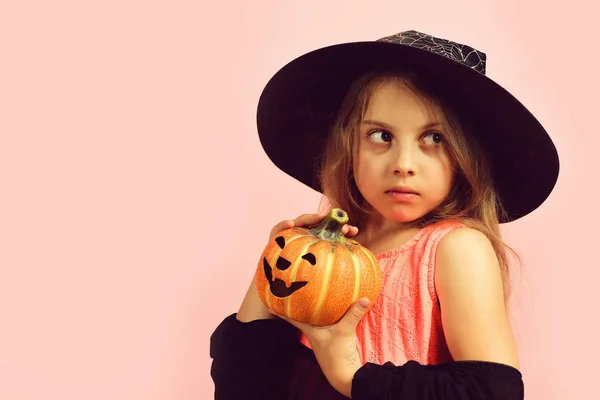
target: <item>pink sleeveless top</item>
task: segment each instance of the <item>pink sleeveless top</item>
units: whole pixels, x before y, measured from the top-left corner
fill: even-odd
[[[424,364],[437,364],[453,361],[447,346],[442,329],[441,314],[434,285],[434,277],[437,247],[441,239],[449,232],[465,225],[452,221],[443,221],[424,228],[398,249],[382,253],[376,255],[380,263],[383,274],[383,284],[382,291],[377,301],[357,326],[357,348],[362,361],[380,364],[390,361],[396,365],[401,365],[411,360]],[[303,344],[310,348],[306,337],[302,336],[301,340]]]

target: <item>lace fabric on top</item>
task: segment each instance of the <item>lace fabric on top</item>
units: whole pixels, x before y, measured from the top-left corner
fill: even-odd
[[[399,366],[411,360],[424,364],[437,364],[453,361],[444,337],[441,320],[441,313],[434,285],[434,273],[437,247],[441,239],[452,230],[463,227],[461,223],[453,221],[443,221],[424,228],[399,249],[377,254],[383,273],[383,288],[378,300],[357,326],[357,348],[363,363],[383,364],[389,361]],[[308,340],[302,334],[301,343],[310,348]]]

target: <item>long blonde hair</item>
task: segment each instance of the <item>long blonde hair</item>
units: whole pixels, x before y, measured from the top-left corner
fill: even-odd
[[[508,252],[518,259],[518,255],[502,240],[499,228],[499,214],[504,213],[499,202],[493,183],[490,166],[484,152],[474,136],[469,134],[452,109],[445,104],[431,80],[413,72],[384,72],[368,74],[354,82],[345,98],[331,132],[323,155],[320,173],[320,181],[323,193],[332,204],[347,211],[349,218],[349,223],[360,228],[370,211],[353,178],[353,162],[358,140],[358,130],[368,106],[372,94],[376,88],[385,83],[392,82],[405,85],[423,99],[439,117],[443,127],[444,137],[455,166],[455,174],[453,188],[445,201],[435,210],[416,221],[415,225],[422,227],[446,219],[457,220],[485,234],[493,246],[500,266],[506,302],[510,296],[510,286]]]

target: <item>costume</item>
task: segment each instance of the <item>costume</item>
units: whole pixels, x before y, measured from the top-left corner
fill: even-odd
[[[457,399],[522,399],[524,388],[520,371],[505,365],[481,362],[454,362],[446,344],[441,325],[441,313],[434,288],[433,281],[437,245],[446,234],[464,226],[458,222],[444,221],[424,228],[400,248],[377,255],[384,273],[384,290],[376,303],[357,326],[358,350],[364,365],[357,373],[353,381],[352,399],[427,399],[434,400]],[[321,371],[305,337],[292,326],[280,320],[262,320],[243,323],[237,320],[234,314],[225,319],[211,337],[211,356],[214,360],[211,372],[216,388],[215,399],[346,399],[331,386]]]
[[[321,191],[318,174],[322,151],[341,104],[352,82],[366,73],[377,71],[416,71],[435,87],[440,97],[452,106],[467,129],[475,135],[470,139],[480,142],[491,162],[494,182],[500,204],[506,212],[498,215],[500,222],[514,221],[533,211],[543,203],[553,189],[558,176],[559,166],[557,151],[544,128],[517,99],[485,75],[486,55],[469,46],[414,31],[407,31],[375,41],[340,44],[316,50],[293,60],[273,76],[262,93],[258,107],[257,122],[260,141],[268,157],[284,172],[317,191]],[[459,226],[451,222],[442,222],[427,227],[399,250],[379,255],[385,277],[384,290],[377,303],[358,325],[359,353],[365,363],[355,375],[352,384],[352,399],[453,400],[496,399],[511,400],[524,399],[524,388],[521,373],[510,366],[488,362],[453,362],[442,333],[439,306],[433,285],[435,250],[442,236]],[[345,399],[326,381],[312,352],[298,330],[282,320],[258,320],[242,324],[233,313],[221,323],[211,337],[210,355],[213,359],[211,374],[215,383],[215,399]]]

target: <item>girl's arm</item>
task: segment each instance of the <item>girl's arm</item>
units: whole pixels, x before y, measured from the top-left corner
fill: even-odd
[[[271,314],[260,298],[256,286],[256,277],[254,277],[241,305],[237,313],[236,319],[242,322],[247,322],[264,319],[272,319],[276,318]]]
[[[383,365],[367,364],[360,368],[354,376],[351,391],[353,399],[361,400],[365,399],[474,400],[520,400],[524,398],[524,388],[516,348],[505,310],[501,276],[496,256],[488,239],[478,231],[467,227],[450,232],[441,242],[438,247],[434,280],[441,307],[442,319],[446,341],[455,362],[439,365],[422,365],[412,360],[400,367],[389,363]]]
[[[487,237],[477,230],[469,228],[463,228],[452,231],[441,240],[438,247],[434,281],[441,308],[441,316],[445,338],[454,360],[475,360],[488,361],[506,364],[518,369],[519,361],[516,346],[506,310],[500,268],[493,248]]]

